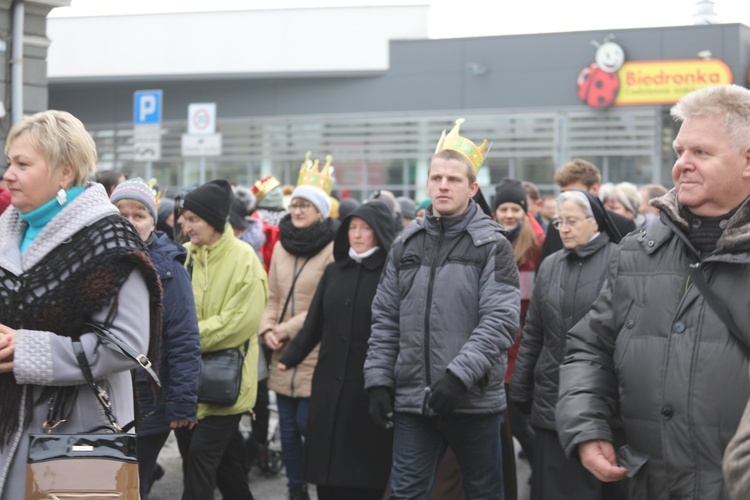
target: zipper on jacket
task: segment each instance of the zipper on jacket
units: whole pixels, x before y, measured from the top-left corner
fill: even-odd
[[[440,227],[439,236],[432,262],[430,268],[430,276],[428,284],[427,297],[425,312],[424,352],[425,362],[425,377],[427,388],[431,385],[430,347],[430,321],[431,303],[433,292],[433,287],[437,263],[443,241],[444,233],[444,228],[442,218],[438,218],[438,223]]]

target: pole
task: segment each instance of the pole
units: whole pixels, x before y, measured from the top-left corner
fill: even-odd
[[[12,123],[14,124],[21,120],[24,111],[23,86],[23,70],[24,28],[25,9],[23,0],[16,0],[13,4],[13,26],[11,63],[12,67],[11,78],[11,113]]]

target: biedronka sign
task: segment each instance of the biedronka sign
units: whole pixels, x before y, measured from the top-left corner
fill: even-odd
[[[723,61],[715,59],[664,60],[656,61],[625,61],[624,52],[618,44],[608,40],[597,47],[595,62],[580,72],[578,78],[578,96],[586,104],[595,108],[605,108],[611,106],[651,105],[674,104],[683,96],[695,90],[711,85],[732,84],[733,78],[731,70]]]

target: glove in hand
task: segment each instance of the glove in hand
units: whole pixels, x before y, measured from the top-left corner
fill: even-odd
[[[394,414],[392,397],[390,389],[383,387],[374,387],[368,391],[370,400],[369,409],[370,416],[376,425],[387,430],[394,428],[393,418]]]
[[[465,396],[467,389],[457,377],[451,373],[446,371],[445,375],[431,386],[431,394],[428,401],[429,407],[439,415],[447,415],[454,411],[459,405]]]

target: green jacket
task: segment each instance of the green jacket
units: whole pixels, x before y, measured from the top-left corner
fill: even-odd
[[[186,267],[192,262],[192,285],[200,334],[201,352],[210,352],[235,347],[242,348],[249,339],[242,375],[242,385],[237,402],[230,406],[215,405],[198,403],[197,420],[212,415],[231,415],[250,411],[255,404],[257,393],[258,340],[257,335],[259,325],[268,297],[266,274],[252,246],[234,237],[231,227],[227,224],[224,233],[214,245],[197,247],[189,243],[185,245],[190,253]]]

